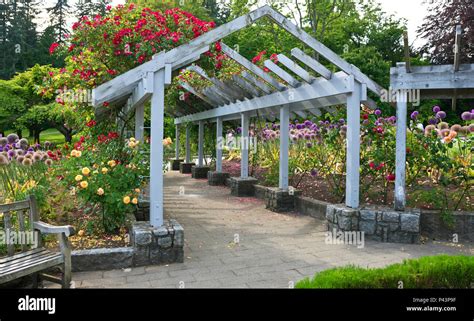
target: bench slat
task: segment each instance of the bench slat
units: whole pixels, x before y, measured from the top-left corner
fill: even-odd
[[[48,251],[47,251],[36,253],[32,256],[30,256],[24,257],[17,261],[13,261],[5,265],[0,267],[0,275],[2,274],[18,268],[25,267],[35,262],[47,259],[56,256],[61,256],[62,258],[62,254]]]
[[[24,256],[28,256],[34,254],[34,253],[44,251],[48,251],[44,248],[38,248],[25,252],[17,254],[14,256],[4,257],[0,259],[0,264],[5,264],[11,261],[13,261]]]
[[[63,263],[63,259],[60,255],[59,257],[52,258],[49,260],[32,263],[31,265],[25,268],[16,270],[11,272],[7,274],[0,274],[0,284],[6,283],[13,280],[45,270],[45,269],[59,265]]]
[[[6,212],[29,209],[30,207],[30,202],[27,200],[23,200],[25,201],[14,202],[16,203],[4,204],[0,205],[0,213],[5,212]]]

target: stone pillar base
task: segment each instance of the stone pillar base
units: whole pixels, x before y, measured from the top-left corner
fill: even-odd
[[[184,160],[182,159],[174,159],[172,160],[171,161],[171,170],[176,171],[180,170],[180,163],[184,162]]]
[[[179,166],[180,173],[185,174],[190,174],[192,170],[191,170],[194,165],[195,167],[195,163],[189,163],[182,162]]]
[[[328,205],[326,209],[326,218],[328,222],[328,231],[343,232],[357,232],[364,233],[365,239],[375,240],[381,242],[404,243],[419,243],[420,239],[420,211],[415,209],[402,212],[397,212],[390,208],[378,207],[371,207],[360,209],[349,208],[343,204],[337,204],[335,205]]]
[[[192,169],[192,178],[199,179],[207,178],[207,173],[209,172],[210,168],[206,166],[193,166]]]
[[[147,222],[137,222],[133,224],[130,235],[132,244],[134,249],[133,258],[133,266],[143,266],[156,264],[181,263],[184,261],[184,253],[183,249],[184,243],[184,232],[183,227],[175,220],[172,219],[164,221],[164,225],[160,227],[153,227]]]
[[[301,191],[294,189],[286,190],[278,188],[268,188],[265,192],[265,196],[266,208],[272,211],[277,212],[287,212],[295,210],[295,202],[296,196],[301,196]]]
[[[230,177],[230,174],[229,173],[213,171],[209,171],[207,174],[208,182],[208,184],[212,186],[225,185],[225,181]]]
[[[245,178],[235,177],[231,177],[229,180],[231,191],[231,195],[239,197],[250,196],[254,196],[255,192],[255,190],[254,186],[259,181],[255,178],[251,177]]]

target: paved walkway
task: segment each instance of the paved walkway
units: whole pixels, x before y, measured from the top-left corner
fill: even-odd
[[[221,287],[244,288],[263,288],[280,287],[287,288],[304,277],[313,275],[318,271],[351,263],[366,267],[379,267],[409,258],[445,253],[450,254],[463,253],[474,254],[473,246],[454,245],[429,242],[421,245],[413,245],[382,243],[366,241],[363,249],[345,245],[328,245],[324,243],[325,223],[310,217],[293,214],[279,214],[266,210],[263,202],[254,198],[239,198],[230,196],[230,191],[224,187],[209,187],[206,180],[196,180],[187,175],[172,172],[165,175],[165,200],[166,216],[177,219],[179,223],[183,225],[185,233],[185,262],[161,266],[150,266],[123,270],[101,271],[74,273],[73,278],[76,287],[153,288],[214,288]],[[180,190],[185,192],[180,196]]]

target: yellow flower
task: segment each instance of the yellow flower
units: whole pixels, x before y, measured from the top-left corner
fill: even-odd
[[[116,162],[114,160],[110,160],[107,164],[111,167],[115,167],[116,166]]]
[[[102,188],[100,188],[97,190],[97,194],[100,196],[104,195],[105,192],[104,191]]]
[[[123,199],[123,201],[125,204],[129,204],[131,200],[129,196],[125,196]]]
[[[76,181],[78,182],[82,180],[83,178],[83,176],[81,175],[77,175],[75,178]]]
[[[102,168],[101,172],[103,173],[101,174],[106,174],[108,171],[108,169],[104,167],[105,168]]]
[[[76,150],[72,150],[70,155],[72,156],[70,157],[81,157],[82,153],[81,151]]]
[[[83,181],[80,183],[80,187],[84,189],[88,187],[88,182],[87,181]]]
[[[138,188],[137,187],[134,191],[137,193],[140,193],[142,191]]]
[[[172,144],[172,139],[170,137],[166,137],[168,138],[163,139],[163,144],[164,146],[168,146]]]
[[[79,230],[77,234],[79,234],[77,235],[81,237],[85,235],[85,231],[81,229],[82,230]]]
[[[82,156],[82,152],[81,151],[77,151],[76,153],[76,157],[81,157]]]
[[[90,169],[88,167],[84,167],[82,170],[82,174],[86,176],[88,176],[90,173]]]
[[[98,164],[94,164],[93,167],[94,169],[98,169],[99,167],[99,165]]]
[[[132,137],[128,140],[131,142],[135,142],[137,140],[133,137]]]
[[[132,204],[137,205],[138,204],[138,200],[136,197],[132,199]]]

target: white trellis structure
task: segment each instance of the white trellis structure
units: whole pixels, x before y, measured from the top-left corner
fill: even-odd
[[[133,69],[94,89],[93,94],[93,104],[97,107],[96,114],[104,113],[103,103],[122,108],[125,115],[135,111],[135,136],[143,139],[143,107],[145,102],[151,98],[151,138],[150,205],[150,224],[155,227],[163,225],[163,148],[162,143],[165,106],[164,98],[166,86],[171,85],[172,71],[186,67],[210,81],[214,86],[198,91],[186,83],[179,83],[183,88],[205,102],[205,107],[186,106],[170,113],[175,117],[176,130],[178,134],[180,125],[186,124],[186,162],[190,163],[189,124],[199,124],[198,165],[203,163],[203,139],[205,122],[217,122],[217,140],[222,141],[223,121],[240,120],[243,137],[248,139],[250,117],[261,115],[272,121],[279,117],[281,129],[289,128],[289,120],[294,114],[304,118],[308,113],[317,116],[321,115],[320,108],[331,112],[334,105],[347,105],[347,132],[346,205],[355,208],[359,206],[360,128],[360,115],[361,103],[374,108],[374,102],[367,97],[367,89],[380,96],[383,89],[355,66],[348,63],[269,6],[264,6],[204,34],[188,43],[167,52],[162,52],[154,56],[152,60]],[[278,55],[279,62],[291,72],[286,71],[269,60],[263,63],[279,78],[273,77],[229,47],[222,43],[222,49],[225,54],[243,67],[245,71],[229,80],[224,81],[209,77],[204,70],[194,63],[200,59],[200,55],[208,51],[210,45],[237,31],[249,26],[263,17],[268,17],[312,50],[337,67],[341,71],[333,72],[298,48],[291,50],[291,58],[282,54]],[[280,189],[288,189],[288,156],[289,134],[287,130],[281,130],[280,144],[279,185]],[[248,177],[248,146],[242,148],[241,167],[241,177]],[[216,171],[222,171],[222,151],[218,145],[217,150]],[[175,157],[179,159],[179,147]]]
[[[395,201],[394,204],[396,210],[404,210],[406,203],[405,187],[406,163],[407,102],[411,101],[408,97],[413,96],[413,91],[419,91],[419,99],[452,99],[452,105],[454,110],[456,105],[456,99],[469,99],[474,98],[474,64],[461,64],[460,54],[461,26],[456,27],[454,54],[454,64],[448,65],[410,66],[410,62],[407,49],[405,56],[406,62],[397,63],[397,67],[391,68],[391,84],[390,89],[397,93],[397,120],[396,143]]]

